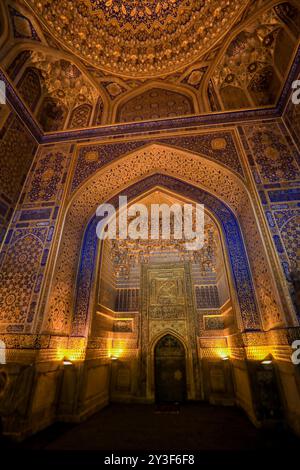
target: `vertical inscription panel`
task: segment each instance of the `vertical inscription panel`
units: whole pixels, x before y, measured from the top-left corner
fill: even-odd
[[[147,284],[146,288],[148,289],[148,315],[149,319],[168,319],[172,320],[177,319],[184,319],[186,316],[186,299],[185,276],[184,266],[170,268],[166,268],[162,265],[158,267],[150,267],[147,271]]]
[[[154,359],[153,346],[155,339],[171,332],[178,334],[189,347],[189,357],[188,376],[189,390],[188,394],[191,398],[194,394],[194,386],[192,376],[192,371],[196,365],[196,342],[195,308],[193,300],[190,268],[189,263],[184,263],[176,263],[150,264],[142,266],[141,287],[141,326],[140,345],[141,355],[140,359],[141,369],[141,394],[146,394],[149,399],[153,398],[154,392]]]

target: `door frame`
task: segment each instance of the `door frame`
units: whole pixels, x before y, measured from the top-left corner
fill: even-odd
[[[164,336],[169,335],[173,336],[180,341],[184,348],[185,352],[185,360],[186,382],[186,400],[195,400],[195,390],[194,371],[192,353],[190,349],[187,345],[186,339],[175,331],[169,328],[162,331],[152,339],[151,343],[149,344],[147,362],[147,399],[152,402],[155,402],[155,349],[157,344]]]
[[[184,368],[184,372],[183,376],[184,382],[181,387],[184,387],[183,392],[183,400],[177,400],[178,402],[180,401],[181,403],[187,400],[187,386],[186,357],[186,350],[182,342],[176,337],[175,336],[168,333],[160,338],[156,343],[154,350],[154,380],[155,396],[155,400],[158,404],[159,403],[157,399],[158,393],[158,369],[157,371],[158,363],[158,359],[157,348],[159,344],[164,338],[169,337],[174,338],[178,343],[181,347],[182,355],[178,356],[178,357]],[[163,359],[162,355],[161,357],[160,355],[161,360]],[[166,356],[166,358],[170,357],[171,356]]]

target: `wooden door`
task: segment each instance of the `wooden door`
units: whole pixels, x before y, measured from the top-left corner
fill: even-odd
[[[159,403],[173,403],[177,402],[182,403],[186,398],[186,365],[185,350],[182,344],[178,339],[171,335],[165,335],[157,344],[155,350],[155,379],[156,401]]]

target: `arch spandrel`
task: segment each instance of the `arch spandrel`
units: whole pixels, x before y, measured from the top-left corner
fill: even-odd
[[[202,157],[205,161],[210,161],[215,162],[229,171],[229,174],[233,173],[239,178],[245,179],[245,172],[239,155],[237,143],[231,130],[223,131],[220,138],[220,132],[200,133],[195,136],[189,134],[185,136],[180,136],[165,138],[157,138],[149,143],[147,140],[135,140],[123,142],[83,145],[79,147],[70,191],[72,195],[89,181],[97,171],[112,163],[118,160],[139,151],[141,154],[144,149],[157,147],[162,148],[167,147],[169,150],[180,151],[196,156]]]

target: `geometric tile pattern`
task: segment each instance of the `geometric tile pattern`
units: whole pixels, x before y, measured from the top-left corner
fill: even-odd
[[[283,241],[285,249],[286,249],[287,255],[291,263],[291,267],[293,270],[300,269],[300,211],[298,211],[298,215],[290,219],[284,226],[281,231],[281,237]]]
[[[291,147],[285,136],[282,132],[278,124],[274,123],[275,124],[251,125],[246,126],[246,132],[249,145],[255,158],[255,163],[261,179],[264,184],[282,181],[294,181],[300,178],[300,172],[297,163],[297,151],[295,147]]]
[[[34,286],[37,281],[40,261],[43,250],[43,243],[45,239],[47,228],[36,230],[16,230],[13,237],[9,248],[3,260],[3,265],[0,275],[0,320],[2,324],[5,323],[10,325],[9,330],[12,331],[16,330],[20,331],[19,325],[23,325],[28,319],[31,298]]]
[[[93,109],[91,105],[87,104],[83,104],[73,110],[70,119],[68,127],[71,129],[79,129],[88,126],[90,119],[91,114]]]
[[[52,147],[40,148],[23,189],[19,205],[15,214],[14,219],[6,236],[0,257],[0,267],[2,275],[0,279],[0,331],[11,332],[21,332],[30,333],[41,320],[36,318],[36,313],[55,228],[62,194],[70,158],[67,153],[71,147],[62,145],[53,152]]]
[[[32,68],[27,68],[17,86],[19,93],[22,97],[25,102],[32,111],[34,111],[42,93],[40,81],[39,70]]]
[[[220,305],[217,286],[196,286],[195,288],[196,302],[196,306],[198,309],[205,308],[218,308],[221,306]]]
[[[205,316],[204,319],[204,329],[207,330],[223,330],[225,327],[224,317],[213,317]]]
[[[195,113],[192,100],[189,97],[173,91],[156,88],[152,88],[133,98],[132,98],[121,106],[118,111],[117,122],[133,122],[154,119],[178,116],[189,115]]]
[[[60,152],[53,153],[50,151],[40,158],[35,169],[33,177],[31,181],[27,197],[30,202],[47,201],[55,199],[55,194],[57,193],[58,187],[61,182],[64,175],[63,168],[64,170],[64,155]]]

